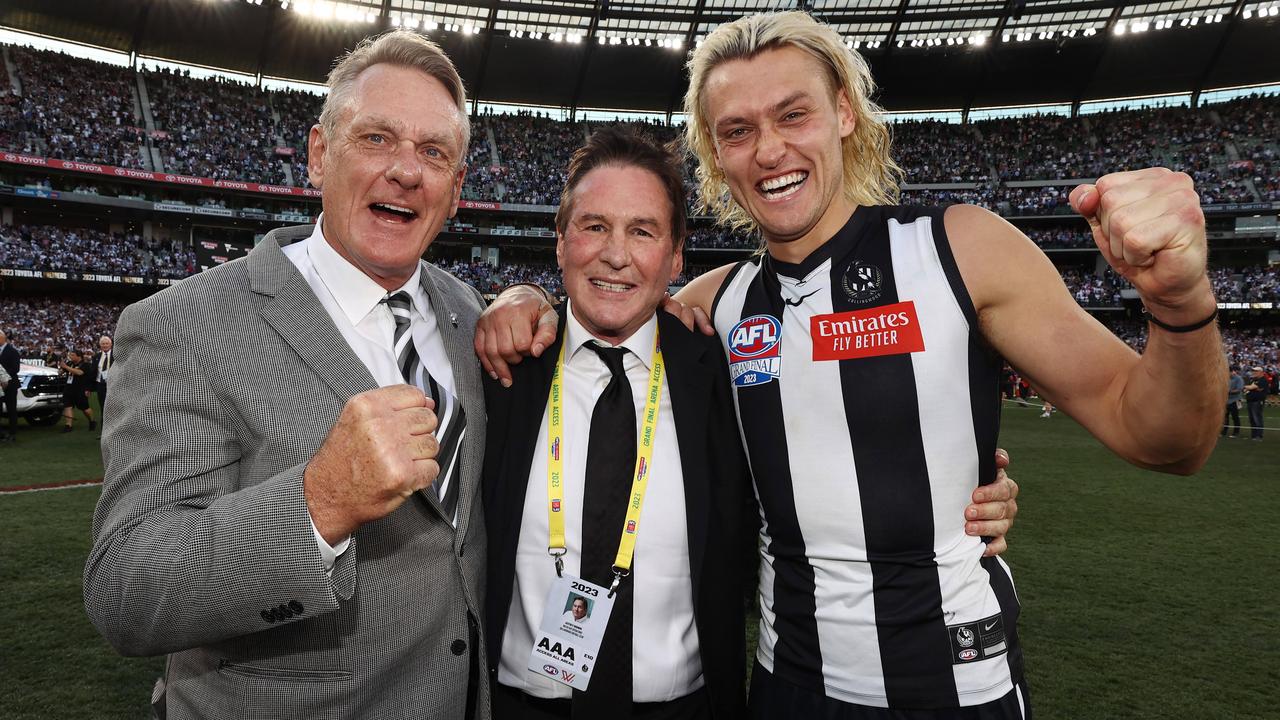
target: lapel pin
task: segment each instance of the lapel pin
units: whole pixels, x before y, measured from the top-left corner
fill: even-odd
[[[458,319],[456,313],[451,312],[449,315],[450,322],[455,329],[458,325]]]

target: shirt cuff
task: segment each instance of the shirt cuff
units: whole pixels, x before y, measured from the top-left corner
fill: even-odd
[[[347,549],[350,543],[350,538],[349,536],[340,541],[336,546],[331,546],[319,532],[315,525],[313,520],[309,517],[309,521],[321,558],[326,574],[330,576],[336,563],[337,557],[344,553]]]

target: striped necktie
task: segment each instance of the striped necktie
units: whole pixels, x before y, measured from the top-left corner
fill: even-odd
[[[421,361],[413,341],[411,329],[412,299],[406,291],[399,291],[383,299],[391,311],[395,321],[393,349],[402,375],[406,382],[419,388],[434,401],[438,424],[435,434],[439,444],[438,461],[440,472],[433,485],[445,515],[455,525],[456,519],[461,451],[466,429],[466,415],[461,403],[444,388],[436,383]]]

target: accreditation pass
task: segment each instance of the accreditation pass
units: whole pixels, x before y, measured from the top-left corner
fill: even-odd
[[[532,671],[578,690],[587,689],[614,602],[608,595],[608,588],[565,574],[554,581],[548,594],[541,623],[534,633],[535,641],[528,667]]]

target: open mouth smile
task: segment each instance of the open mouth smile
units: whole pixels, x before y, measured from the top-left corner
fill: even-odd
[[[796,171],[787,174],[760,181],[756,186],[757,190],[766,197],[770,199],[783,199],[796,193],[807,180],[809,173],[805,171]]]
[[[624,293],[634,288],[633,284],[618,282],[611,282],[595,279],[591,279],[591,284],[597,288],[609,293]]]
[[[381,219],[392,222],[405,223],[412,221],[417,218],[417,212],[409,208],[389,203],[379,202],[368,205],[375,216]]]

